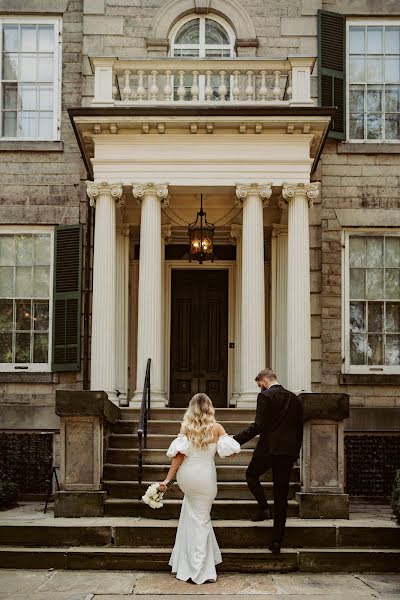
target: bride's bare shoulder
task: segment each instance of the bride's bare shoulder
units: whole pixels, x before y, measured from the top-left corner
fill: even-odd
[[[213,427],[213,432],[215,436],[220,437],[220,436],[225,434],[226,432],[224,428],[220,423],[216,422]]]

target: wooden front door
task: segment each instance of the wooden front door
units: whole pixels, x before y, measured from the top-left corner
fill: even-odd
[[[208,394],[216,407],[227,407],[228,337],[228,270],[208,270],[196,269],[194,270],[173,270],[171,285],[171,346],[170,403],[171,407],[186,407],[191,397],[199,391]]]

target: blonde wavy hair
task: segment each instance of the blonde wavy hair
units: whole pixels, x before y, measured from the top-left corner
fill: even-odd
[[[190,401],[182,422],[182,428],[183,432],[195,447],[203,449],[207,448],[208,444],[212,443],[214,437],[213,432],[213,427],[216,422],[215,417],[215,410],[211,400],[205,393],[199,393],[194,395]]]

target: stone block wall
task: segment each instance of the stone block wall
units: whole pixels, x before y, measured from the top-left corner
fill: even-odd
[[[67,111],[69,107],[80,106],[82,95],[82,32],[83,0],[29,0],[29,11],[26,3],[17,3],[7,0],[0,0],[0,15],[20,14],[62,16],[62,100],[61,133],[59,142],[9,142],[0,140],[0,223],[12,225],[64,225],[86,223],[86,192],[83,183],[87,177]],[[82,389],[82,373],[48,373],[44,374],[26,373],[0,373],[0,404],[2,428],[29,431],[37,429],[53,431],[58,429],[60,423],[54,413],[55,389]]]

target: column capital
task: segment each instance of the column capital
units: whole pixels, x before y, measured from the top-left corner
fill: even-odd
[[[272,194],[272,184],[268,183],[263,184],[238,184],[236,187],[236,196],[235,205],[239,207],[242,206],[243,203],[249,196],[254,195],[263,200],[263,206],[266,207],[268,206],[269,200]]]
[[[169,244],[171,242],[172,234],[172,225],[170,224],[165,224],[161,226],[161,236],[164,241],[165,239],[165,243]]]
[[[314,200],[319,196],[321,183],[317,182],[313,182],[311,183],[283,184],[282,191],[282,195],[285,202],[288,203],[289,201],[297,196],[305,196],[307,199],[310,207],[312,207]]]
[[[87,189],[87,194],[90,200],[90,206],[95,206],[96,199],[101,195],[108,195],[112,197],[121,207],[124,203],[121,200],[123,189],[121,184],[110,184],[106,182],[98,182],[86,181]]]
[[[287,225],[277,224],[272,224],[272,237],[274,238],[282,236],[288,235],[288,227]]]
[[[168,184],[138,184],[132,183],[132,193],[137,202],[136,202],[139,207],[142,200],[146,195],[155,196],[166,206],[170,205],[169,204],[169,197]]]
[[[242,234],[242,225],[240,224],[234,224],[236,223],[232,224],[231,223],[230,236],[232,239],[232,243],[236,242],[241,238]]]

